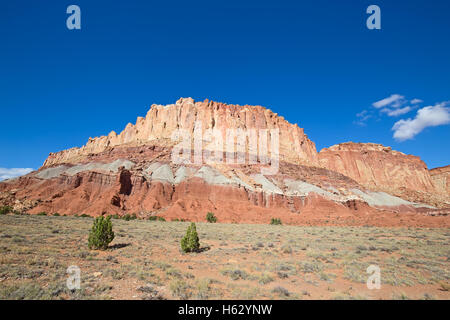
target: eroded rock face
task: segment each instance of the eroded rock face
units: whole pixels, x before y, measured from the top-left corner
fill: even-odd
[[[437,192],[441,193],[450,197],[450,165],[448,166],[431,169],[430,172],[431,178],[437,191]]]
[[[428,205],[441,208],[449,207],[447,194],[437,193],[434,184],[442,191],[448,189],[448,170],[432,170],[431,176],[424,163],[417,157],[409,156],[380,145],[347,143],[324,149],[318,155],[315,146],[298,126],[289,123],[269,110],[258,106],[238,106],[206,101],[196,102],[189,98],[167,106],[153,105],[145,118],[138,118],[135,125],[129,124],[119,136],[113,132],[107,136],[91,139],[85,146],[51,154],[39,171],[13,180],[0,183],[0,205],[9,205],[32,214],[44,211],[49,213],[102,215],[109,214],[135,214],[143,218],[153,215],[163,216],[166,220],[177,219],[204,221],[207,212],[214,212],[221,222],[269,223],[271,218],[277,217],[287,224],[313,224],[399,226],[448,226],[450,222],[445,210],[440,211]],[[174,131],[184,129],[187,133],[197,130],[196,122],[201,123],[202,131],[213,128],[225,135],[227,129],[262,130],[278,129],[280,162],[277,172],[268,174],[262,172],[263,163],[249,164],[211,163],[175,163],[171,157],[173,148],[179,141],[171,139]],[[247,155],[252,152],[246,149]]]
[[[341,173],[353,179],[363,185],[385,191],[392,192],[401,188],[405,188],[417,191],[431,193],[435,192],[434,186],[426,164],[418,157],[401,153],[379,144],[365,143],[342,143],[320,151],[319,156],[319,161],[321,166]]]
[[[206,100],[202,102],[196,102],[190,98],[181,98],[175,104],[167,105],[152,105],[145,118],[139,117],[134,125],[129,123],[123,131],[119,134],[112,132],[106,136],[95,138],[90,138],[86,145],[81,148],[74,148],[55,153],[51,153],[45,162],[44,167],[53,166],[58,164],[69,163],[75,164],[86,160],[88,155],[101,153],[119,146],[139,146],[149,144],[154,144],[157,140],[159,145],[171,147],[178,141],[172,139],[173,133],[177,130],[187,130],[190,134],[194,131],[196,120],[202,124],[202,132],[208,129],[216,129],[221,132],[225,142],[226,139],[226,130],[231,128],[246,130],[255,129],[258,137],[262,134],[264,129],[279,129],[279,146],[280,159],[294,163],[313,165],[318,165],[317,152],[314,143],[305,136],[304,130],[296,125],[291,124],[270,110],[260,106],[248,106],[230,105]]]

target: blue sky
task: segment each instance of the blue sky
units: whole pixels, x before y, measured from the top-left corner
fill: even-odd
[[[175,102],[179,97],[191,97],[197,100],[206,99],[237,104],[263,105],[303,128],[319,149],[347,141],[380,143],[406,153],[420,156],[430,168],[450,164],[450,132],[448,122],[450,91],[450,1],[403,0],[389,1],[321,0],[309,1],[91,1],[18,1],[3,1],[0,10],[0,105],[3,122],[0,131],[0,168],[39,168],[49,153],[85,144],[88,138],[122,130],[128,122],[135,122],[137,116],[144,116],[152,103],[166,104]],[[81,30],[67,30],[66,25],[66,7],[74,3],[81,7]],[[381,30],[368,30],[366,26],[366,7],[376,3],[381,9]],[[393,125],[398,122],[397,127],[403,140],[394,138]],[[390,104],[376,102],[390,97]],[[423,102],[413,104],[415,98]]]

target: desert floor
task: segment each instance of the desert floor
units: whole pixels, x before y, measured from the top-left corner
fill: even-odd
[[[197,223],[202,252],[183,255],[180,251],[180,241],[188,226],[189,222],[171,222],[112,219],[116,237],[107,251],[90,251],[87,246],[88,234],[94,219],[86,217],[1,215],[0,220],[0,299],[450,299],[450,229],[386,228],[364,227],[315,227],[206,223]],[[81,289],[71,291],[66,287],[67,269],[72,264],[81,269]],[[379,265],[381,273],[381,289],[368,290],[366,283],[369,274],[365,271],[369,265]]]

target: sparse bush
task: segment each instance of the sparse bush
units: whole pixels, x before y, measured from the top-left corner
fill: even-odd
[[[122,219],[125,219],[123,220],[127,221],[138,219],[137,218],[136,214],[131,214],[133,215],[127,214],[123,216]]]
[[[149,216],[148,219],[150,221],[159,221],[164,222],[166,221],[165,218],[158,216]]]
[[[208,212],[206,216],[206,218],[207,222],[212,223],[216,223],[217,221],[217,217],[213,214],[215,213],[209,212]]]
[[[306,262],[302,262],[300,266],[301,270],[305,273],[316,273],[321,271],[322,269],[322,268],[320,264],[321,263],[313,262],[304,261]]]
[[[60,216],[60,214],[58,213],[54,213],[53,216]]]
[[[334,274],[328,274],[324,272],[320,272],[319,276],[320,280],[329,282],[333,282],[333,279],[337,276]]]
[[[293,251],[291,247],[287,245],[283,245],[285,246],[282,246],[281,251],[286,254],[292,254]]]
[[[280,218],[272,218],[270,224],[273,225],[282,225],[282,222]]]
[[[211,285],[212,280],[205,278],[207,279],[202,279],[198,280],[196,285],[197,293],[197,299],[204,300],[202,299],[207,299],[210,297]]]
[[[180,271],[175,268],[171,267],[169,267],[166,271],[166,275],[181,279],[182,277],[182,275]]]
[[[84,217],[91,217],[87,214],[83,214],[85,213],[81,214],[80,217],[86,218]]]
[[[114,233],[112,230],[112,226],[111,217],[109,216],[105,218],[101,216],[95,219],[88,239],[88,244],[90,249],[97,249],[103,250],[107,249],[108,245],[114,238]]]
[[[13,208],[10,206],[2,206],[0,209],[0,215],[5,215],[11,212],[12,212]]]
[[[273,287],[272,293],[278,294],[279,296],[283,296],[288,297],[290,294],[290,292],[286,289],[284,287],[278,286],[274,288]]]
[[[428,293],[424,293],[422,300],[435,300],[434,296]]]
[[[266,284],[272,282],[274,280],[272,276],[271,275],[267,273],[264,273],[259,277],[258,282],[261,284]]]
[[[45,212],[41,212],[36,215],[40,216],[47,216],[47,213]]]
[[[199,238],[196,230],[196,226],[195,223],[191,223],[187,230],[186,235],[182,238],[181,243],[181,247],[182,251],[186,253],[190,252],[194,252],[198,251],[200,247]]]
[[[221,271],[222,274],[228,276],[233,280],[235,280],[244,279],[242,280],[248,279],[249,276],[248,273],[243,270],[241,270],[236,268],[234,269],[226,269]]]
[[[285,272],[280,271],[278,272],[277,273],[278,277],[281,279],[285,279],[289,277],[289,274]]]
[[[190,285],[184,281],[179,279],[175,280],[170,283],[170,289],[174,297],[177,297],[183,300],[184,300],[188,299],[191,295],[190,289]]]
[[[450,284],[443,282],[440,283],[441,289],[443,291],[450,291]]]

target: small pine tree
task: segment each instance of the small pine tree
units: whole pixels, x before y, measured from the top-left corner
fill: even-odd
[[[182,238],[181,243],[181,247],[182,251],[186,253],[190,252],[194,252],[198,251],[200,247],[199,238],[196,230],[196,226],[195,223],[191,223],[187,230],[186,235]]]
[[[114,237],[114,231],[113,233],[112,228],[111,215],[106,218],[102,216],[95,218],[91,231],[89,235],[88,242],[89,249],[102,250],[107,249],[109,244],[113,241]]]
[[[213,214],[215,213],[209,212],[208,212],[206,216],[206,218],[207,222],[212,223],[216,223],[217,221],[217,217]]]

